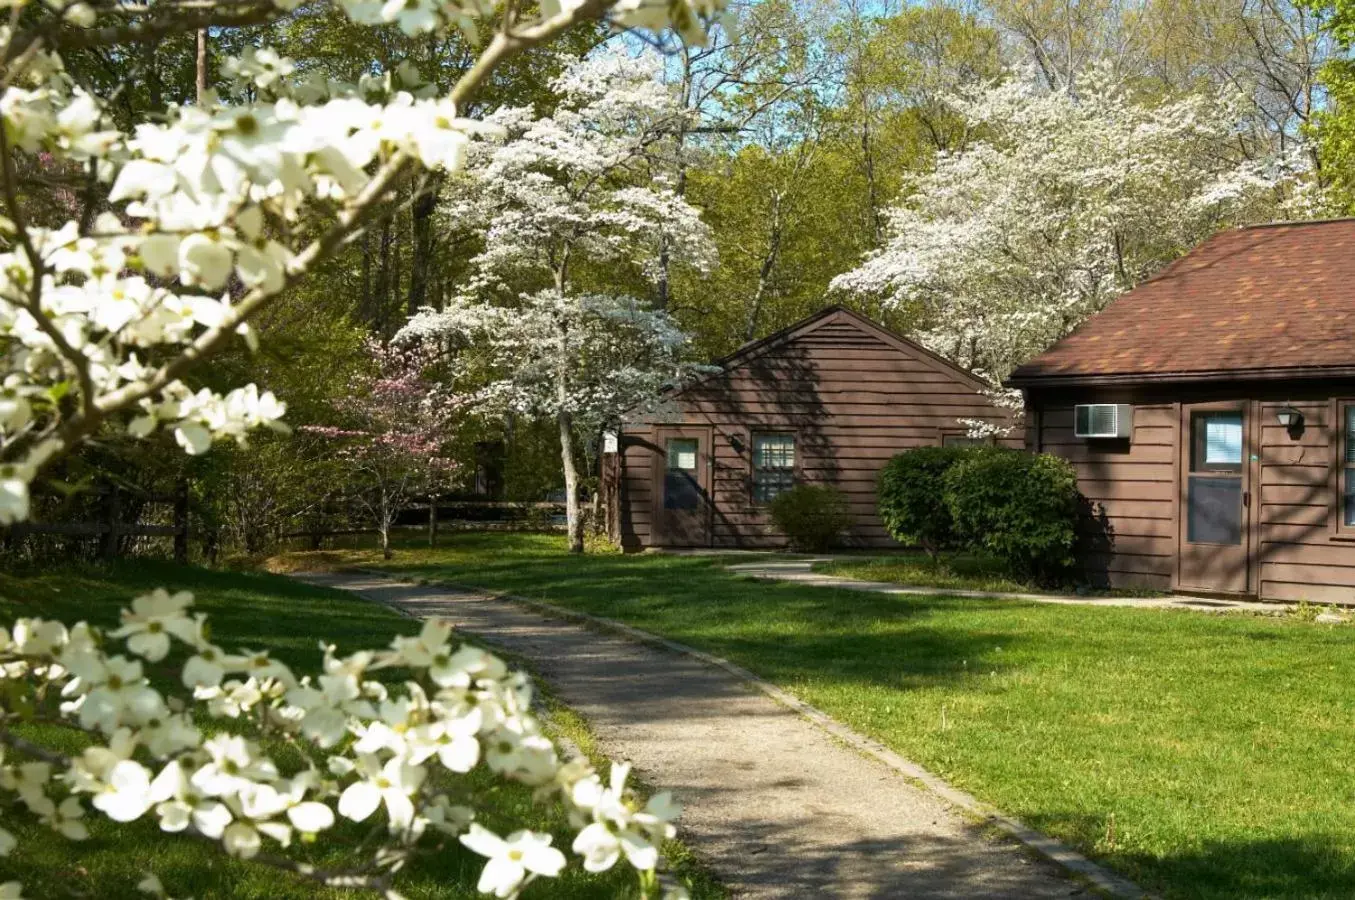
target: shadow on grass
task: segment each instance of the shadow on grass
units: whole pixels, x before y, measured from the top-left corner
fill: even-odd
[[[137,595],[161,587],[194,592],[196,609],[209,615],[214,635],[219,635],[229,649],[266,649],[290,665],[316,668],[321,660],[320,638],[335,642],[341,652],[387,644],[394,635],[417,632],[417,626],[386,609],[362,603],[291,579],[267,574],[217,571],[138,559],[108,566],[73,567],[60,571],[20,571],[0,576],[0,612],[7,616],[39,616],[72,622],[82,618],[103,626],[116,626],[119,612]]]
[[[934,613],[954,609],[967,601],[939,596],[897,597],[733,578],[716,562],[686,558],[663,560],[656,573],[654,558],[600,557],[587,560],[512,560],[481,562],[473,567],[392,563],[399,575],[424,580],[481,586],[560,604],[646,628],[726,656],[758,660],[759,673],[774,680],[812,678],[846,679],[897,689],[928,687],[981,673],[987,677],[1009,670],[1009,659],[1024,639],[1012,631],[977,628],[963,632],[929,627]]]
[[[792,690],[1039,827],[1063,838],[1168,897],[1355,897],[1355,829],[1343,798],[1349,757],[1345,737],[1354,708],[1346,686],[1355,678],[1355,630],[1286,620],[963,599],[943,595],[889,596],[738,579],[724,570],[725,561],[688,557],[567,557],[553,541],[457,539],[439,551],[399,554],[390,567],[399,574],[503,590],[612,618],[721,654]],[[1107,822],[1069,811],[1119,809],[1122,829],[1140,830],[1107,843]],[[931,722],[950,703],[952,732],[938,732]]]
[[[1355,836],[1310,831],[1283,838],[1258,838],[1249,840],[1199,839],[1190,846],[1159,854],[1132,848],[1133,836],[1119,835],[1112,839],[1106,818],[1075,813],[1061,814],[1052,812],[1026,816],[1027,824],[1050,834],[1100,834],[1105,836],[1096,849],[1097,857],[1151,891],[1159,891],[1172,900],[1224,900],[1228,898],[1304,898],[1308,900],[1346,900],[1355,895],[1355,865],[1351,853]]]

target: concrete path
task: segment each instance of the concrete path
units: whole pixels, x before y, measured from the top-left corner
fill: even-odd
[[[682,835],[738,897],[761,898],[1053,898],[1094,896],[1090,890],[1064,877],[1062,871],[1011,842],[988,838],[971,822],[879,762],[848,749],[823,730],[724,671],[694,659],[539,613],[525,606],[482,593],[396,583],[371,575],[345,573],[300,576],[312,583],[346,589],[422,617],[443,616],[474,637],[499,646],[525,660],[564,702],[588,719],[607,755],[631,761],[647,783],[673,790],[686,807],[681,823]]]
[[[787,581],[806,585],[899,595],[954,596],[987,599],[1016,600],[1051,604],[1183,609],[1215,613],[1240,611],[1272,615],[1284,615],[1288,610],[1287,604],[1175,595],[1152,597],[1114,596],[1091,596],[962,590],[853,579],[812,571],[815,564],[853,558],[849,557],[823,557],[819,558],[777,559],[730,565],[727,569],[734,573],[765,580]]]

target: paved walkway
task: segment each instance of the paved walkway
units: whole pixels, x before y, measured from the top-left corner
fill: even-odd
[[[884,765],[846,747],[823,730],[727,672],[685,656],[539,613],[529,607],[482,593],[395,583],[376,576],[347,573],[301,576],[310,582],[353,591],[419,616],[442,616],[476,638],[498,645],[525,660],[565,703],[587,718],[606,754],[630,760],[648,783],[672,789],[686,807],[681,823],[683,835],[738,898],[1053,898],[1094,896],[1090,890],[1064,877],[1062,871],[1011,842],[989,839],[970,821]]]
[[[1052,604],[1184,609],[1216,613],[1241,611],[1280,616],[1289,610],[1287,604],[1175,595],[1153,597],[1076,595],[978,591],[908,585],[852,579],[813,571],[814,564],[852,559],[852,557],[829,557],[816,558],[779,559],[729,565],[729,572],[766,580],[788,581],[807,585],[900,595],[952,596],[1025,601]]]

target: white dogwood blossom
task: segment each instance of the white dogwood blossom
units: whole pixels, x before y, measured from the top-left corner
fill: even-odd
[[[722,0],[586,0],[503,14],[504,0],[333,0],[357,25],[394,25],[410,36],[457,28],[478,41],[477,21],[495,22],[495,35],[450,94],[438,97],[407,62],[349,85],[296,74],[294,64],[266,47],[251,47],[221,67],[250,100],[225,102],[211,90],[197,104],[157,109],[129,129],[118,128],[104,104],[66,73],[60,52],[68,46],[130,54],[155,38],[228,23],[242,11],[210,2],[194,4],[188,20],[177,2],[135,7],[78,3],[53,8],[18,0],[12,25],[0,27],[0,52],[7,72],[0,98],[3,213],[0,217],[0,526],[29,517],[31,485],[46,465],[110,423],[137,438],[168,429],[186,453],[202,454],[217,440],[241,440],[256,427],[281,429],[285,403],[252,385],[221,392],[187,387],[186,372],[235,337],[254,342],[248,320],[361,231],[368,220],[417,169],[459,170],[483,125],[460,115],[467,101],[501,61],[582,21],[602,19],[623,27],[675,28],[687,39],[699,40]],[[26,214],[43,197],[48,177],[66,178],[69,171],[87,173],[79,190],[101,206],[71,211],[65,224],[29,221]],[[675,198],[648,207],[617,197],[613,230],[619,234],[650,227],[661,213],[680,224],[686,212]],[[242,5],[260,22],[284,16],[296,5],[292,0],[249,0]],[[609,109],[603,94],[592,99],[591,112]],[[14,153],[27,156],[28,167],[15,166]],[[135,27],[121,26],[126,15],[138,16]],[[528,180],[526,167],[506,176]]]
[[[252,383],[226,390],[190,387],[186,378],[231,340],[257,343],[249,321],[358,235],[421,169],[461,170],[487,126],[462,116],[476,93],[504,61],[589,20],[621,28],[675,29],[684,40],[700,42],[723,0],[553,0],[532,6],[500,0],[326,0],[359,26],[394,26],[412,37],[459,29],[479,51],[452,90],[441,96],[406,63],[365,73],[356,85],[330,82],[259,46],[220,66],[236,90],[206,91],[196,104],[147,110],[141,120],[120,128],[108,104],[68,75],[61,55],[68,50],[120,58],[156,53],[160,40],[248,25],[258,35],[296,9],[296,0],[133,4],[13,2],[0,36],[0,353],[0,527],[30,518],[32,486],[53,463],[101,430],[142,438],[164,431],[191,455],[262,428],[281,429],[286,404]],[[267,654],[213,645],[188,596],[165,591],[138,598],[113,631],[26,617],[0,630],[0,790],[14,797],[13,811],[68,839],[81,839],[89,807],[118,823],[154,816],[165,834],[206,838],[234,857],[282,866],[301,878],[395,894],[391,883],[427,835],[460,836],[475,818],[464,775],[481,767],[562,803],[573,820],[572,783],[589,775],[588,765],[562,764],[531,710],[531,685],[488,654],[456,646],[448,629],[434,630],[412,645],[340,656],[326,646],[322,671],[300,677]],[[335,873],[285,857],[294,840],[330,833],[341,816],[386,823],[362,868]],[[519,832],[490,861],[484,883],[502,897],[560,870],[538,837]],[[661,191],[644,199],[618,194],[608,211],[612,246],[652,239],[661,217],[690,225],[689,212]],[[79,732],[86,749],[71,757],[29,739],[28,721]],[[168,698],[147,676],[141,660],[172,674],[192,695]],[[385,669],[402,669],[403,686],[371,677]],[[15,849],[15,834],[0,828],[0,856]],[[148,876],[141,889],[165,897],[160,880]],[[22,884],[5,882],[0,897],[20,897]],[[605,112],[610,87],[588,102]],[[511,176],[530,181],[539,175],[520,165]],[[533,861],[512,879],[518,857]],[[285,769],[272,756],[290,747]]]
[[[1238,145],[1239,104],[1228,96],[1192,95],[1157,103],[1143,101],[1104,71],[1091,72],[1076,92],[1043,89],[1033,78],[1017,76],[953,98],[953,109],[969,123],[976,138],[960,151],[939,154],[934,169],[913,178],[890,213],[887,243],[856,269],[834,279],[833,289],[880,297],[890,306],[916,311],[919,337],[934,350],[996,381],[1166,263],[1224,226],[1272,218],[1313,201],[1303,155],[1249,158]]]
[[[576,489],[578,476],[572,452],[577,434],[594,437],[628,413],[641,413],[662,400],[661,388],[679,384],[707,369],[684,360],[689,338],[668,314],[628,297],[589,294],[573,296],[546,289],[501,306],[467,298],[453,298],[441,311],[427,311],[411,320],[403,333],[405,338],[449,343],[459,349],[452,366],[459,372],[474,373],[483,385],[466,399],[471,407],[491,416],[518,415],[556,422],[562,446],[571,542],[582,541]]]
[[[571,273],[584,263],[630,266],[657,284],[675,264],[705,273],[717,262],[711,232],[694,208],[654,171],[665,169],[658,157],[667,137],[688,127],[691,113],[660,78],[662,62],[655,54],[606,53],[571,65],[553,84],[560,101],[548,117],[524,108],[502,108],[485,119],[503,137],[471,144],[465,172],[471,189],[449,188],[448,222],[470,229],[482,238],[484,249],[471,261],[472,273],[461,294],[440,310],[424,310],[407,324],[401,339],[476,346],[462,361],[468,365],[487,365],[495,378],[471,401],[487,414],[510,411],[554,421],[559,429],[571,549],[583,549],[574,446],[579,437],[591,439],[635,404],[653,398],[658,387],[682,374],[681,357],[688,339],[664,312],[646,301],[575,291]],[[536,282],[550,287],[520,295],[507,286]]]
[[[477,824],[472,824],[466,834],[461,835],[460,841],[472,851],[489,858],[476,889],[500,898],[515,896],[523,886],[538,877],[555,877],[563,868],[566,862],[564,855],[551,846],[551,836],[526,830],[517,831],[503,839]]]
[[[588,871],[603,871],[625,859],[647,889],[655,884],[662,842],[676,834],[672,824],[681,808],[665,793],[643,802],[625,785],[629,766],[615,763],[606,786],[583,758],[563,762],[533,712],[531,682],[486,651],[460,643],[447,623],[430,620],[417,636],[396,638],[386,651],[361,651],[342,657],[323,644],[321,673],[299,676],[278,660],[245,650],[228,654],[204,643],[205,617],[189,618],[192,596],[158,591],[135,599],[115,631],[27,618],[0,632],[0,654],[6,698],[0,735],[0,791],[15,798],[37,823],[70,840],[86,839],[88,807],[119,823],[152,817],[166,835],[193,835],[216,842],[226,854],[248,860],[272,860],[300,837],[312,838],[334,828],[339,819],[378,823],[386,838],[365,869],[339,875],[302,867],[294,870],[319,880],[343,876],[357,885],[385,891],[427,834],[459,836],[466,847],[486,858],[479,890],[508,898],[536,879],[557,876],[568,861],[547,836],[520,829],[502,839],[476,822],[475,809],[453,799],[469,796],[465,775],[481,768],[534,789],[537,800],[560,803],[578,833],[571,845]],[[172,646],[161,662],[178,650],[193,654],[180,669],[197,666],[207,649],[227,679],[220,688],[197,688],[195,705],[163,695],[144,678],[140,663],[115,653],[118,643],[160,654],[147,635],[164,635]],[[16,738],[13,729],[31,718],[85,727],[93,743],[73,758]],[[236,728],[213,731],[212,712],[228,694]],[[338,722],[338,738],[306,723],[321,709]],[[399,671],[406,680],[398,685],[372,679],[383,670]],[[273,754],[283,745],[297,750],[284,770]],[[14,836],[2,831],[0,856],[14,849]],[[180,670],[173,680],[191,682]]]

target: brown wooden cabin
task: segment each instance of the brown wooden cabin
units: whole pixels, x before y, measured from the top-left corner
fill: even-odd
[[[833,307],[745,347],[714,364],[720,370],[666,396],[659,411],[625,424],[619,436],[620,536],[623,547],[778,547],[786,539],[772,530],[766,505],[777,492],[797,483],[833,483],[847,494],[854,519],[846,539],[851,546],[896,547],[877,517],[875,491],[878,472],[890,457],[906,448],[968,441],[961,418],[1008,423],[1012,412],[996,406],[983,394],[986,383],[922,347],[849,310]]]
[[[1254,596],[1266,599],[1355,603],[1355,219],[1244,228],[1219,234],[1117,300],[1051,349],[1016,370],[1008,381],[1026,393],[1026,446],[1071,460],[1096,514],[1087,537],[1101,546],[1085,556],[1089,577],[1113,585]]]

